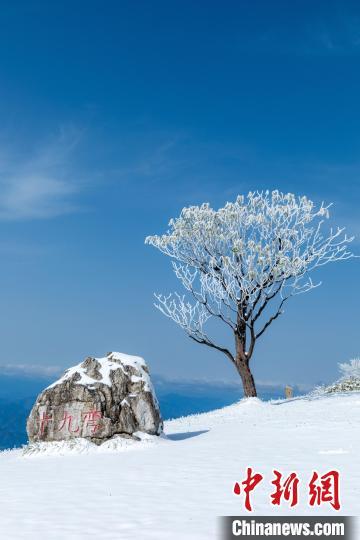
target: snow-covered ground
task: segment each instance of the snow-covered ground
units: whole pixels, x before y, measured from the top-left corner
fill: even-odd
[[[328,503],[316,509],[308,507],[308,482],[314,470],[322,474],[336,468],[340,473],[341,515],[358,515],[360,495],[360,392],[347,395],[332,395],[313,398],[299,398],[284,402],[262,402],[256,399],[243,400],[237,404],[208,413],[165,422],[166,438],[145,438],[143,442],[95,448],[81,442],[70,452],[64,447],[39,447],[23,456],[21,449],[0,453],[0,537],[9,540],[34,539],[79,540],[85,539],[114,540],[136,538],[158,540],[210,539],[217,537],[216,515],[244,515],[243,498],[233,494],[233,482],[245,480],[246,467],[250,466],[265,477],[252,494],[253,514],[336,515]],[[300,503],[291,511],[285,502],[279,509],[269,503],[273,468],[285,474],[296,471],[300,479]]]

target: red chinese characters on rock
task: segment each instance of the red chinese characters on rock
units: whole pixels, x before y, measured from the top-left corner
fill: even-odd
[[[102,413],[99,411],[95,410],[91,410],[86,413],[84,413],[84,420],[86,427],[92,427],[91,432],[94,433],[102,426],[99,422],[99,421],[102,417]]]
[[[63,417],[61,421],[57,427],[57,432],[63,431],[72,434],[78,434],[82,425],[86,428],[90,428],[91,433],[94,434],[97,430],[101,428],[101,421],[102,415],[101,411],[91,410],[86,412],[82,413],[82,417],[80,423],[75,420],[73,416],[66,411],[64,412]],[[39,435],[43,437],[45,430],[46,426],[51,422],[53,422],[53,417],[46,413],[42,413],[40,418]]]
[[[41,417],[40,418],[40,424],[39,431],[41,436],[43,435],[46,427],[49,423],[50,421],[51,423],[53,419],[52,416],[51,416],[46,413],[42,413]]]
[[[76,429],[72,429],[73,416],[68,413],[65,410],[62,421],[59,426],[58,431],[62,431],[64,428],[66,432],[73,433],[78,433],[80,429],[80,426],[77,426]]]
[[[317,472],[314,472],[309,484],[310,506],[319,506],[323,503],[330,503],[335,510],[340,510],[339,489],[339,475],[338,471],[332,470],[320,477]]]
[[[308,485],[309,491],[309,502],[310,506],[319,506],[325,503],[329,503],[336,510],[340,510],[339,483],[339,474],[335,469],[321,476],[316,472],[314,472]],[[281,472],[274,470],[274,478],[271,483],[276,488],[270,496],[271,505],[281,506],[282,499],[289,503],[291,507],[297,506],[299,499],[299,479],[296,472],[290,473],[288,477],[284,478]],[[251,513],[252,507],[250,499],[250,494],[263,479],[263,475],[259,473],[253,473],[253,469],[248,467],[245,481],[235,483],[233,489],[234,495],[239,495],[243,492],[245,495],[244,507]]]

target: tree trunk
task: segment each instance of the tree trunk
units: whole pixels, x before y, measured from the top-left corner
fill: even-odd
[[[249,363],[250,359],[246,353],[246,327],[244,323],[240,320],[238,324],[238,330],[235,334],[235,345],[236,351],[235,360],[235,364],[239,374],[242,380],[244,393],[245,397],[256,397],[257,395],[255,384],[253,376],[249,367]]]
[[[242,380],[244,392],[245,397],[256,397],[257,393],[255,384],[253,376],[250,369],[247,361],[237,360],[236,362],[236,366]]]

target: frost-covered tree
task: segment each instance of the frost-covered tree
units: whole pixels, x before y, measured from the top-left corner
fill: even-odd
[[[324,388],[320,388],[320,391],[324,391],[327,393],[345,392],[352,391],[360,391],[360,358],[350,360],[350,362],[338,364],[341,376],[336,382]]]
[[[343,380],[347,380],[356,379],[360,380],[360,358],[358,358],[350,360],[350,362],[342,363],[339,364],[339,369],[342,375],[341,379]]]
[[[179,217],[170,221],[168,233],[147,237],[145,242],[156,247],[171,258],[174,272],[186,290],[186,294],[155,295],[157,299],[156,307],[180,326],[195,341],[222,352],[236,368],[241,378],[246,396],[256,396],[256,389],[250,365],[256,342],[276,319],[282,314],[285,302],[291,297],[311,290],[321,284],[312,282],[310,274],[313,270],[328,263],[351,258],[353,254],[347,248],[352,239],[346,236],[343,229],[330,230],[323,234],[323,225],[329,214],[329,206],[322,204],[318,207],[305,196],[301,197],[276,191],[250,192],[246,197],[238,196],[235,202],[229,202],[216,211],[206,204],[184,208]],[[234,347],[219,345],[207,334],[206,323],[211,318],[219,321],[229,329],[233,337]]]

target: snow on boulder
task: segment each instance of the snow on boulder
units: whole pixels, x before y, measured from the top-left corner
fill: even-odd
[[[30,442],[67,440],[82,437],[99,444],[117,435],[128,437],[139,431],[153,435],[160,435],[163,425],[158,403],[150,378],[146,362],[141,358],[111,351],[103,358],[88,357],[81,363],[65,371],[62,377],[47,388],[38,396],[27,422],[27,431]]]

